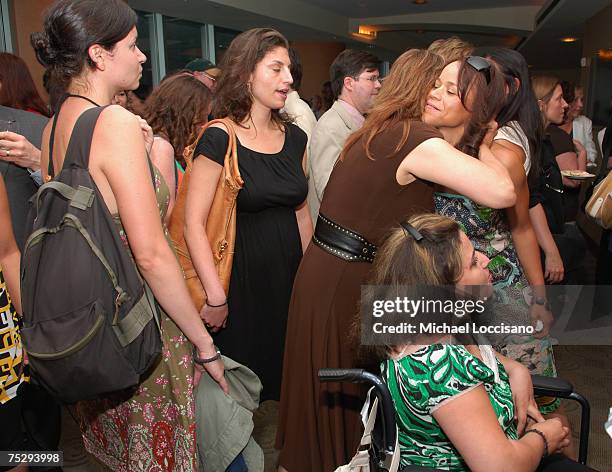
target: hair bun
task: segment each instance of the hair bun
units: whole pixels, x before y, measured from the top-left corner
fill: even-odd
[[[36,54],[37,58],[42,65],[46,67],[50,65],[55,62],[56,56],[55,52],[51,48],[48,36],[45,32],[36,32],[31,34],[31,43]]]

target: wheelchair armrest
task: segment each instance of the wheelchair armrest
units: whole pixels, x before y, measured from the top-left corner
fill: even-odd
[[[550,396],[557,398],[569,398],[574,391],[573,385],[564,379],[538,375],[531,375],[535,395]]]

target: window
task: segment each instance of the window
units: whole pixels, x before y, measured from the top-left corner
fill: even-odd
[[[0,51],[5,52],[13,52],[13,44],[12,40],[8,0],[0,0]]]
[[[240,31],[233,30],[221,27],[216,26],[214,27],[215,47],[215,54],[216,64],[219,64],[221,61],[225,52],[234,38],[240,34]]]
[[[138,20],[137,24],[138,36],[137,44],[139,49],[146,55],[147,60],[143,66],[143,70],[139,88],[134,92],[142,99],[146,98],[153,88],[154,82],[154,76],[153,69],[155,60],[152,56],[151,37],[151,29],[153,14],[140,11],[137,11]]]
[[[188,62],[194,59],[203,57],[202,44],[202,24],[165,16],[164,15],[163,20],[164,41],[166,65],[166,74],[171,73],[183,69]]]
[[[612,112],[612,92],[610,88],[610,83],[612,83],[612,60],[607,60],[596,56],[593,60],[593,66],[591,70],[591,85],[587,99],[590,105],[589,109],[591,112],[592,120],[594,125],[605,126]]]

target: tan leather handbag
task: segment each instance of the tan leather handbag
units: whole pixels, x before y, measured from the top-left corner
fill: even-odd
[[[223,123],[229,136],[228,147],[225,156],[223,169],[218,182],[214,198],[209,213],[206,226],[206,232],[211,248],[215,265],[222,285],[227,295],[229,287],[234,253],[236,224],[236,200],[238,192],[243,187],[243,181],[239,172],[235,133],[232,123],[229,119],[216,119],[207,123],[201,130],[193,142],[185,148],[183,155],[186,165],[186,170],[181,183],[168,227],[191,297],[199,312],[206,301],[206,294],[196,272],[186,245],[183,232],[185,217],[185,204],[192,167],[195,148],[205,130],[211,125],[217,123]]]
[[[605,178],[594,187],[592,195],[587,202],[585,208],[585,212],[596,221],[596,223],[605,229],[612,229],[612,171],[610,171]]]

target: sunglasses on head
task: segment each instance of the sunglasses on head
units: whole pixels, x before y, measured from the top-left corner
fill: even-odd
[[[491,83],[491,64],[487,60],[482,57],[478,56],[468,56],[465,62],[472,67],[478,72],[482,72],[485,77],[487,85]]]

